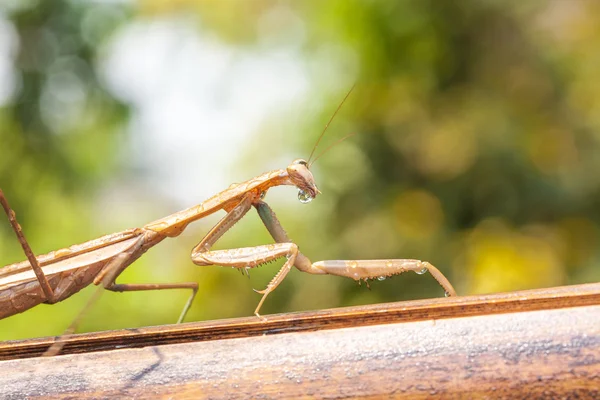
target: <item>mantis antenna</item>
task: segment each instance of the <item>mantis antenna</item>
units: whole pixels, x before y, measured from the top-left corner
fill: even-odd
[[[345,140],[355,135],[356,133],[357,132],[353,132],[339,139],[329,146],[322,152],[317,156],[316,156],[314,160],[308,164],[309,168],[315,162],[333,147]]]
[[[313,148],[308,160],[308,165],[312,164],[311,160],[314,153],[324,135],[328,128],[328,127],[339,111],[353,90],[356,85],[355,83],[347,93],[325,126],[323,130]],[[335,143],[338,143],[353,135],[349,135],[340,140]],[[328,149],[333,146],[329,146],[324,152],[319,155],[319,157],[325,153]],[[317,160],[315,159],[313,162]]]

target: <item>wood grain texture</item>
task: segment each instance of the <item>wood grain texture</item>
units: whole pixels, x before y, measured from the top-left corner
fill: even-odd
[[[107,397],[172,398],[345,398],[350,397],[383,398],[600,398],[600,284],[585,285],[482,296],[415,301],[272,316],[265,322],[249,318],[79,335],[70,339],[70,350],[82,353],[49,358],[17,359],[25,355],[32,355],[52,340],[39,339],[1,344],[4,357],[13,359],[0,362],[1,398],[103,398]]]
[[[3,398],[44,397],[65,398],[148,397],[161,398],[307,398],[387,397],[419,399],[435,396],[442,398],[598,398],[600,394],[600,305],[567,309],[551,310],[370,326],[353,328],[168,345],[90,353],[31,360],[13,360],[0,363],[0,382]]]
[[[410,322],[511,312],[541,310],[590,305],[600,305],[600,283],[569,286],[476,296],[467,296],[388,303],[305,312],[270,315],[265,316],[266,322],[255,317],[240,318],[121,330],[89,333],[75,335],[67,339],[61,354],[69,354],[108,350],[129,347],[142,347],[152,345],[170,344],[286,333],[311,331],[402,322]],[[9,341],[0,343],[0,360],[41,356],[54,341],[53,336],[19,341]]]

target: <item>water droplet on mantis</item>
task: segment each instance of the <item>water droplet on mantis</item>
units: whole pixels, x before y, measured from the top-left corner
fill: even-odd
[[[377,279],[380,281],[383,281],[387,278],[384,276],[379,276]]]
[[[298,198],[301,203],[308,203],[312,201],[313,199],[313,197],[308,193],[301,189],[299,189],[298,194]]]
[[[426,273],[427,271],[428,273],[428,269],[425,267],[424,266],[421,270],[415,271],[417,274],[421,275]]]
[[[446,291],[445,292],[445,297],[450,297],[451,296],[450,292]]]

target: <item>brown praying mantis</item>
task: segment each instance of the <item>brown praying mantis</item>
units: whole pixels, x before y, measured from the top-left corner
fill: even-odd
[[[119,292],[130,291],[177,289],[188,289],[192,292],[181,313],[177,322],[182,322],[198,290],[198,283],[194,282],[159,284],[128,284],[116,283],[116,279],[131,264],[148,250],[168,237],[178,237],[190,223],[222,210],[227,213],[193,249],[191,254],[192,262],[199,266],[216,265],[244,269],[253,268],[274,260],[285,257],[286,261],[264,290],[256,291],[263,295],[254,312],[257,316],[267,296],[276,289],[293,267],[310,274],[328,274],[351,278],[355,280],[381,279],[408,271],[413,271],[419,274],[429,271],[445,291],[446,296],[453,296],[457,293],[443,274],[428,262],[410,259],[368,260],[331,260],[312,263],[290,239],[271,208],[263,199],[269,188],[286,184],[298,188],[298,197],[301,202],[308,203],[320,193],[310,170],[312,156],[328,126],[350,93],[349,91],[323,130],[308,161],[301,159],[294,160],[287,168],[268,172],[242,183],[232,185],[227,189],[199,204],[150,223],[140,228],[129,229],[35,257],[4,194],[0,188],[0,202],[28,260],[0,268],[0,319],[25,311],[41,303],[51,304],[64,300],[92,283],[107,290]],[[227,250],[210,250],[217,240],[246,214],[251,207],[255,208],[275,243]],[[90,300],[84,310],[94,301]]]

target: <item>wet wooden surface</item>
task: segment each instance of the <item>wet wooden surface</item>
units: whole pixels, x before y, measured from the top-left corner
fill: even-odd
[[[0,344],[0,386],[3,398],[43,397],[70,398],[136,397],[143,398],[287,398],[310,397],[345,398],[354,396],[380,398],[600,398],[600,284],[583,285],[491,295],[425,300],[270,316],[266,322],[253,318],[247,318],[88,334],[72,337],[66,350],[72,354],[51,358],[34,357],[51,339],[38,339]]]

